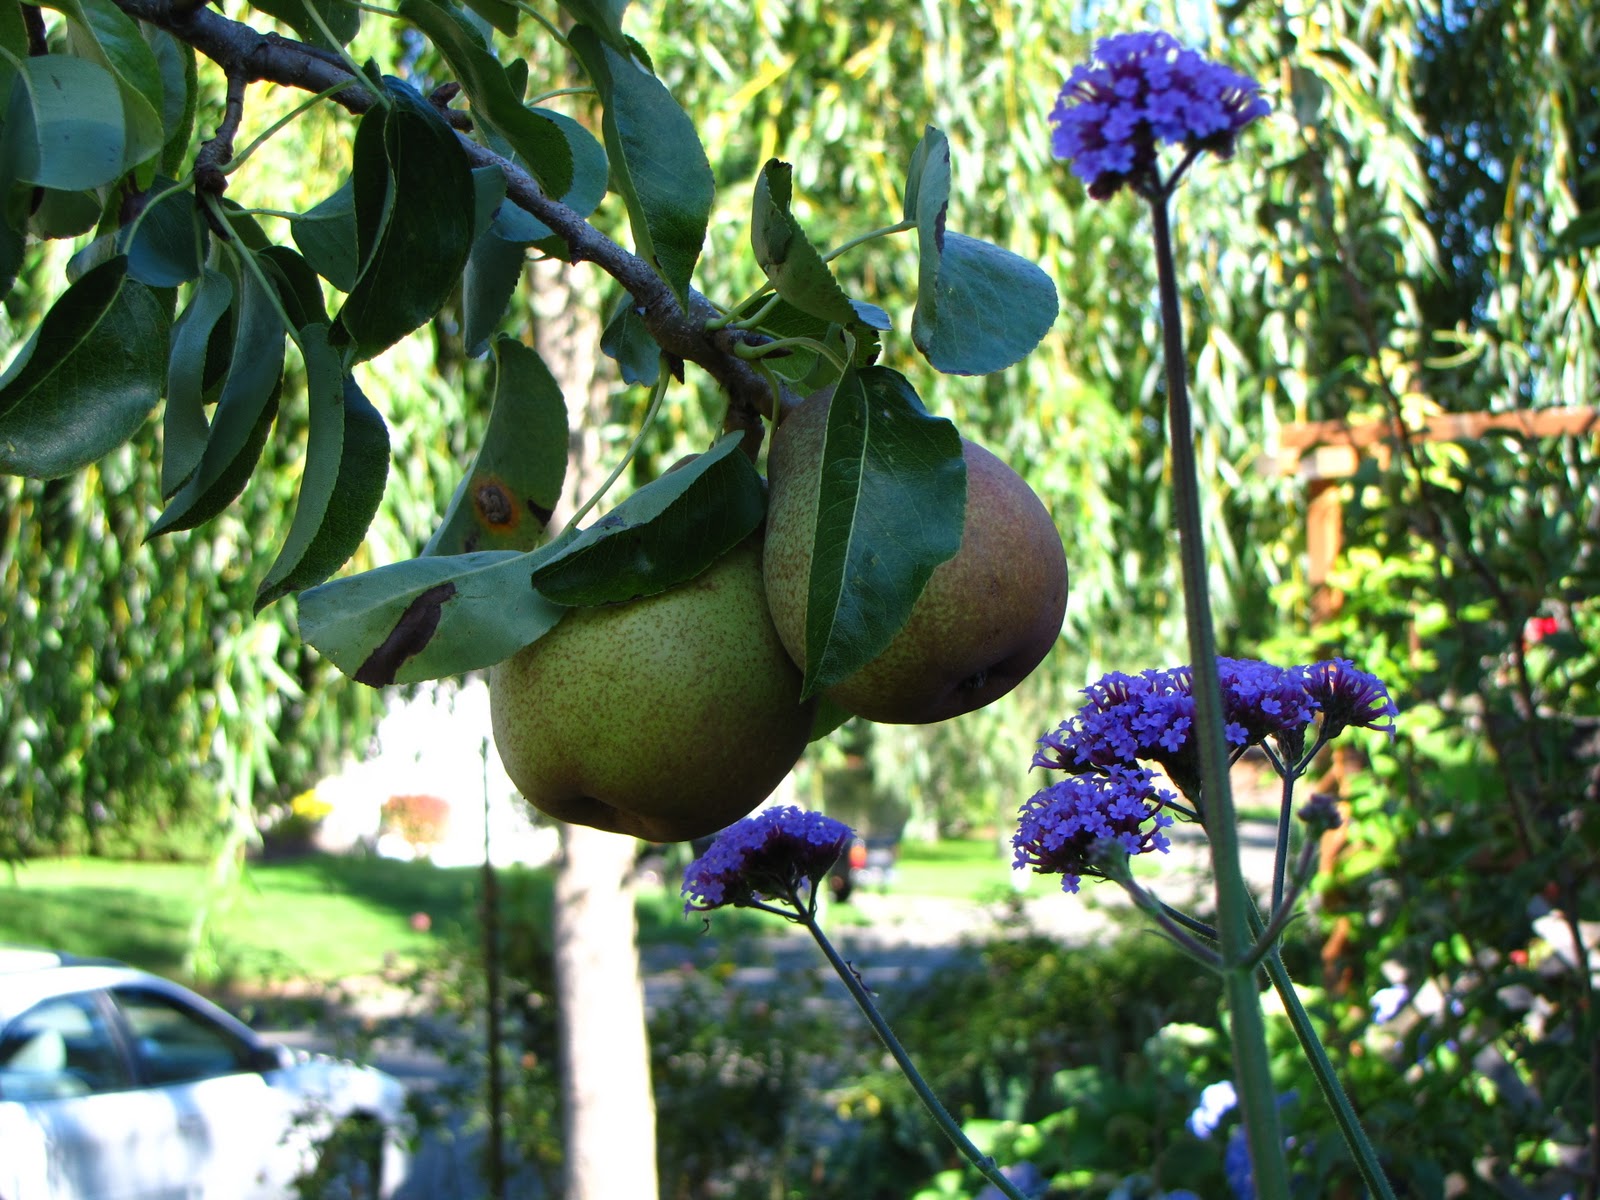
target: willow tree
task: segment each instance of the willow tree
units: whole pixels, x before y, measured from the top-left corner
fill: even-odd
[[[159,460],[144,536],[164,539],[217,522],[255,478],[287,480],[294,502],[254,521],[242,543],[257,611],[295,596],[301,637],[357,684],[381,688],[490,668],[558,628],[571,611],[664,592],[704,572],[762,523],[766,497],[755,469],[768,423],[806,394],[829,394],[831,416],[819,509],[831,515],[809,532],[807,690],[821,692],[871,660],[904,624],[932,570],[959,546],[967,486],[960,442],[950,421],[928,411],[910,377],[878,362],[882,345],[909,328],[921,376],[1002,372],[1030,352],[1056,318],[1055,288],[1036,264],[989,241],[957,233],[966,207],[947,135],[931,123],[898,148],[900,185],[878,213],[857,213],[855,262],[870,261],[874,238],[898,236],[918,247],[916,296],[891,313],[869,299],[870,271],[834,272],[795,211],[792,167],[774,154],[747,182],[749,249],[708,241],[717,182],[694,123],[622,25],[623,3],[562,2],[562,18],[494,0],[455,5],[404,0],[397,11],[297,0],[224,13],[171,0],[73,0],[52,12],[16,4],[0,25],[8,113],[0,274],[44,296],[0,387],[0,470],[33,479],[66,479],[130,445]],[[715,383],[706,399],[723,434],[689,466],[634,494],[598,522],[545,537],[566,483],[574,370],[552,374],[525,327],[502,333],[529,252],[614,281],[600,344],[625,385],[651,389],[651,413],[691,370]],[[459,377],[488,426],[420,553],[330,580],[361,548],[389,481],[394,454],[386,363],[407,335],[432,324],[437,338],[491,362]],[[623,1127],[643,1141],[643,1104],[570,1130],[571,1194],[649,1195],[652,1180],[609,1149]],[[303,194],[315,171],[270,166],[274,138],[312,109],[345,113],[306,165],[332,161],[336,178],[321,195]],[[750,255],[767,281],[750,294],[696,289],[701,257]],[[74,239],[64,276],[49,277],[32,241]],[[640,1082],[632,1070],[579,1082],[618,1097]],[[305,94],[292,108],[262,111],[263,82]],[[630,957],[632,930],[620,928],[592,939]],[[525,25],[539,51],[506,54]],[[148,416],[162,405],[156,449]]]

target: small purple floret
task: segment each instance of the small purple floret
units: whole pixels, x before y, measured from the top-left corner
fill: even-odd
[[[1154,850],[1164,853],[1170,848],[1164,831],[1173,821],[1161,808],[1175,797],[1157,788],[1150,770],[1112,765],[1103,773],[1073,775],[1037,793],[1021,807],[1018,832],[1013,836],[1016,869],[1030,867],[1037,873],[1063,875],[1063,891],[1076,892],[1082,876],[1103,874],[1098,864],[1104,843],[1110,843],[1133,855]]]
[[[1181,145],[1190,152],[1207,151],[1225,159],[1232,156],[1239,130],[1270,111],[1255,81],[1188,48],[1163,31],[1119,34],[1098,40],[1091,61],[1072,70],[1050,115],[1054,156],[1072,161],[1072,172],[1085,182],[1092,197],[1104,200],[1128,183],[1140,188],[1156,183],[1157,144]]]
[[[725,906],[746,906],[766,900],[788,901],[807,887],[812,891],[853,839],[853,830],[838,820],[791,806],[768,808],[723,830],[708,850],[686,868],[682,893],[686,898],[685,912],[706,911]]]
[[[1335,659],[1316,663],[1307,669],[1306,691],[1323,713],[1323,736],[1331,739],[1348,727],[1365,727],[1387,733],[1392,740],[1395,735],[1394,719],[1399,713],[1384,684],[1373,675],[1358,669],[1347,659]]]

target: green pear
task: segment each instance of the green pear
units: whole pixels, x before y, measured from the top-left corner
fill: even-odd
[[[816,705],[799,701],[801,677],[775,634],[764,598],[759,538],[748,539],[692,580],[656,595],[619,604],[573,609],[551,632],[490,671],[492,729],[505,770],[527,801],[552,818],[661,842],[687,840],[714,832],[746,815],[773,791],[804,751]]]
[[[963,438],[962,445],[967,471],[967,504],[960,550],[934,570],[906,625],[874,660],[825,693],[837,705],[868,720],[915,725],[939,721],[985,706],[1011,690],[1037,666],[1059,636],[1068,592],[1066,557],[1051,515],[1021,477],[989,451]],[[788,411],[775,432],[768,460],[769,494],[764,570],[769,607],[783,643],[797,663],[804,664],[809,580],[829,396],[818,396]]]

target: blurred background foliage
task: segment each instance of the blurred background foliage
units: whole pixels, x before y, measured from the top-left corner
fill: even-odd
[[[1130,199],[1095,205],[1049,152],[1048,112],[1063,78],[1096,35],[1163,22],[1263,82],[1275,111],[1248,134],[1234,163],[1202,162],[1176,202],[1214,581],[1225,652],[1291,661],[1340,653],[1387,679],[1402,709],[1399,737],[1343,764],[1352,824],[1318,898],[1327,991],[1317,1015],[1411,1195],[1473,1195],[1596,1195],[1595,1094],[1600,1058],[1590,973],[1572,968],[1600,918],[1596,762],[1600,756],[1597,435],[1393,443],[1340,485],[1346,546],[1333,581],[1344,600],[1333,621],[1312,626],[1302,482],[1264,468],[1286,424],[1592,405],[1600,388],[1600,13],[1562,0],[1325,0],[1305,6],[896,0],[640,0],[628,21],[702,131],[720,187],[700,288],[730,301],[757,281],[746,249],[749,190],[769,155],[795,163],[796,212],[822,247],[898,218],[905,158],[929,121],[948,132],[955,164],[951,225],[1036,258],[1059,283],[1063,312],[1052,335],[1023,365],[984,379],[929,378],[914,369],[901,332],[886,338],[885,361],[909,372],[929,405],[1010,461],[1048,499],[1068,548],[1073,598],[1058,650],[1026,685],[994,707],[930,730],[853,724],[811,753],[810,797],[864,788],[889,815],[941,833],[1004,826],[1023,795],[1032,740],[1068,713],[1078,688],[1102,670],[1155,667],[1181,656],[1176,569],[1168,517],[1151,259],[1142,209]],[[292,440],[229,514],[202,532],[142,542],[157,507],[153,423],[146,436],[78,477],[49,484],[0,480],[0,577],[9,600],[0,628],[0,856],[74,850],[159,855],[206,853],[260,801],[290,795],[370,734],[381,696],[347,682],[298,643],[289,605],[247,615],[300,465]],[[449,495],[488,413],[480,364],[465,357],[458,329],[444,320],[368,367],[364,385],[394,430],[394,470],[360,567],[416,553]],[[313,114],[290,125],[237,187],[278,208],[308,204],[334,189],[348,118]],[[669,394],[665,426],[636,467],[642,479],[720,426],[723,400],[695,379]],[[904,239],[852,252],[838,264],[849,286],[908,321],[894,295],[914,275],[914,244]],[[1023,1099],[969,1078],[967,1116],[1035,1122],[1048,1113],[1052,1075],[1032,1073]],[[8,304],[8,333],[36,317],[60,283],[60,260],[35,252]],[[358,48],[438,80],[441,66],[386,22],[369,21]],[[639,419],[643,390],[618,388],[584,438],[612,450]],[[1373,1025],[1363,998],[1389,983],[1406,988],[1407,1016],[1390,1030]],[[1006,1032],[1016,1053],[1066,1068],[1072,1054],[1030,1041],[1043,1027]],[[526,278],[508,327],[555,319]],[[578,270],[577,294],[611,304],[596,272]],[[1338,1196],[1339,1162],[1307,1166]],[[283,100],[270,93],[250,113],[264,124]],[[657,1062],[671,1079],[705,1058]],[[1150,1030],[1135,1022],[1126,1051],[1139,1054]]]

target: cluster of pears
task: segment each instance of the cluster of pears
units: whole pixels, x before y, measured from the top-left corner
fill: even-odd
[[[769,496],[766,526],[695,578],[668,591],[622,604],[575,609],[545,636],[492,670],[490,682],[493,732],[506,771],[528,802],[556,819],[663,842],[703,837],[743,817],[771,793],[803,753],[816,718],[816,700],[801,701],[807,594],[828,399],[822,395],[790,411],[775,431],[768,461]],[[1059,633],[1068,593],[1065,554],[1050,514],[1024,481],[994,455],[963,438],[968,503],[960,550],[933,572],[906,625],[873,661],[826,692],[827,699],[852,714],[887,723],[932,723],[981,707],[1009,691],[1041,661]]]

